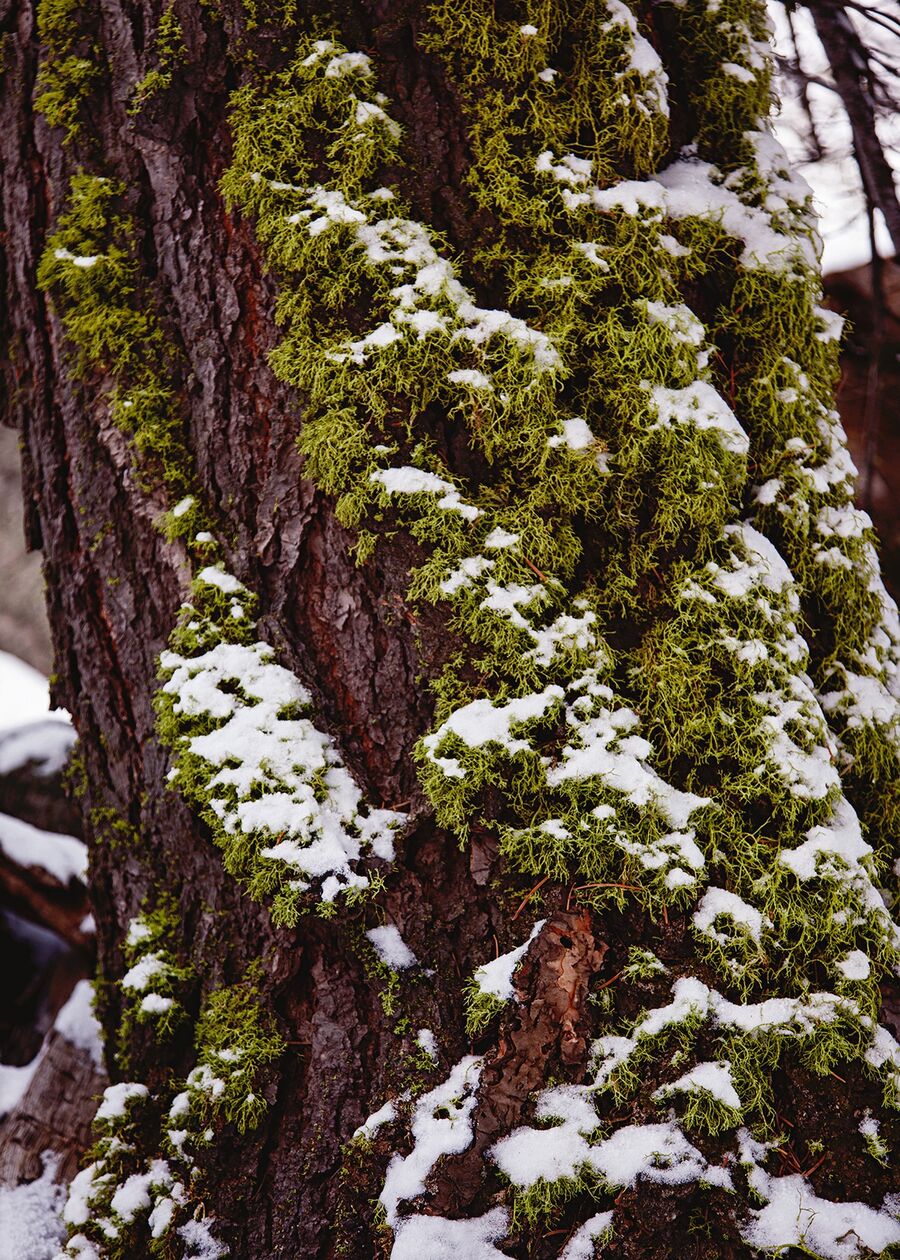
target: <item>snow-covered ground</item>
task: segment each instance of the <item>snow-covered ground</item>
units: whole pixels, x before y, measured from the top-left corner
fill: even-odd
[[[864,265],[871,257],[868,223],[859,172],[852,155],[850,126],[838,96],[826,86],[811,83],[807,89],[810,108],[825,155],[819,160],[812,156],[808,122],[796,84],[783,75],[778,85],[783,107],[775,122],[777,135],[796,166],[812,187],[824,243],[823,268],[828,273]],[[826,81],[831,80],[827,61],[808,12],[799,6],[793,16],[800,62],[805,73]],[[900,61],[900,37],[894,36],[877,23],[850,15],[861,27],[864,43],[896,66]],[[900,111],[879,119],[877,134],[894,167],[895,179],[900,175]],[[770,0],[769,9],[775,28],[776,53],[793,59],[795,52],[784,4]],[[879,211],[876,216],[876,241],[881,257],[891,257],[894,251]]]
[[[69,722],[69,716],[63,709],[50,710],[49,682],[39,671],[7,652],[0,650],[0,732],[10,730],[36,720],[50,718],[63,722]]]

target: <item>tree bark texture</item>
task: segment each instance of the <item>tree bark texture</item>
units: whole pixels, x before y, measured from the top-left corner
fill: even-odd
[[[354,532],[337,520],[333,498],[307,480],[296,442],[305,400],[271,370],[266,356],[280,341],[274,310],[276,289],[249,218],[226,205],[219,183],[231,159],[230,102],[238,85],[286,65],[296,30],[324,31],[371,56],[419,177],[407,190],[414,217],[442,233],[454,254],[485,245],[496,227],[466,180],[473,159],[459,85],[448,67],[422,40],[427,4],[358,0],[332,6],[326,20],[314,4],[262,15],[234,0],[175,4],[184,50],[169,88],[135,106],[134,86],[152,65],[160,10],[154,0],[106,0],[79,10],[77,56],[96,55],[104,66],[80,101],[80,127],[69,140],[34,107],[43,36],[31,0],[5,0],[0,9],[3,56],[0,153],[5,418],[24,436],[27,538],[43,554],[56,659],[54,700],[71,711],[79,736],[78,796],[91,855],[91,895],[97,927],[100,1008],[111,1077],[144,1082],[151,1092],[187,1075],[195,1063],[190,1021],[161,1051],[144,1025],[131,1029],[127,1072],[114,1061],[124,1022],[125,934],[150,897],[175,899],[181,955],[193,972],[184,1003],[192,1020],[211,991],[238,983],[260,958],[255,991],[286,1045],[262,1083],[269,1109],[246,1134],[229,1124],[211,1148],[203,1172],[202,1209],[233,1256],[250,1259],[387,1256],[392,1240],[373,1212],[391,1150],[380,1137],[356,1164],[346,1143],[371,1112],[406,1087],[419,1027],[438,1033],[438,1061],[424,1080],[435,1086],[474,1045],[465,1032],[463,983],[480,964],[524,941],[538,903],[546,924],[517,977],[515,1004],[498,1034],[476,1040],[485,1062],[474,1138],[437,1167],[420,1211],[459,1220],[507,1201],[485,1153],[527,1117],[535,1093],[552,1082],[581,1082],[602,1020],[586,997],[616,981],[634,945],[647,945],[674,967],[691,956],[689,913],[581,907],[569,881],[554,879],[531,897],[535,879],[504,867],[494,831],[474,812],[466,845],[438,826],[417,774],[411,750],[434,723],[428,683],[465,642],[441,609],[408,599],[409,574],[427,550],[404,529],[384,538],[365,565],[353,560]],[[159,661],[189,590],[186,548],[157,529],[164,493],[138,473],[129,437],[110,419],[111,382],[101,374],[76,375],[61,315],[35,281],[48,236],[66,207],[70,178],[82,168],[118,182],[135,224],[142,285],[154,295],[165,335],[178,352],[177,396],[199,484],[232,573],[259,598],[261,636],[314,695],[318,723],[330,733],[371,805],[405,810],[410,817],[374,917],[365,904],[284,928],[228,874],[205,826],[166,780],[171,754],[158,740],[154,707]],[[776,1076],[777,1105],[807,1143],[827,1134],[823,1165],[796,1140],[785,1169],[809,1174],[818,1193],[879,1204],[890,1176],[849,1145],[865,1108],[878,1105],[879,1089],[852,1063],[839,1081],[792,1062]],[[622,1214],[610,1256],[754,1256],[733,1222],[726,1196],[702,1198],[696,1186],[638,1184],[615,1200]],[[425,969],[403,979],[403,1005],[393,1010],[358,941],[377,921],[393,923]],[[673,84],[670,156],[711,120],[698,119],[679,80],[681,54],[665,5],[641,6]],[[557,1257],[569,1233],[594,1210],[583,1194],[539,1224],[519,1223],[508,1255]],[[479,479],[481,460],[440,417],[428,420],[454,473]],[[635,1017],[648,996],[636,981],[618,1000]],[[490,306],[495,274],[484,265],[482,300]]]

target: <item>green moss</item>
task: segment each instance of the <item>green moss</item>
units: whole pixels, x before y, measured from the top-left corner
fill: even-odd
[[[83,750],[80,741],[76,740],[72,747],[63,772],[62,780],[65,793],[71,799],[78,802],[82,801],[86,794],[88,786],[88,780],[86,764]]]
[[[197,1068],[188,1081],[193,1118],[195,1105],[202,1113],[199,1124],[221,1117],[234,1124],[241,1134],[260,1125],[268,1106],[263,1090],[267,1076],[286,1048],[270,1014],[261,1005],[258,989],[251,976],[247,981],[213,992],[202,1007],[196,1030],[196,1046],[201,1068],[205,1065],[225,1085],[221,1091],[208,1089],[208,1078]]]
[[[122,983],[123,1013],[119,1029],[117,1059],[120,1070],[128,1075],[131,1071],[132,1046],[138,1026],[149,1026],[158,1042],[164,1043],[188,1020],[188,1013],[183,1002],[196,977],[192,966],[180,961],[175,946],[181,935],[181,918],[176,901],[170,896],[161,894],[151,909],[146,906],[131,922],[123,944],[127,973]]]
[[[441,605],[464,644],[435,681],[436,727],[417,748],[420,779],[442,825],[466,842],[473,817],[497,834],[507,866],[532,878],[578,882],[570,897],[595,909],[638,904],[654,917],[691,907],[706,880],[744,899],[762,916],[761,940],[743,930],[695,931],[696,951],[741,998],[805,991],[817,969],[861,946],[879,974],[894,952],[889,927],[870,897],[874,866],[823,865],[803,880],[778,858],[830,820],[844,785],[870,812],[900,805],[885,789],[896,760],[896,735],[858,721],[844,696],[828,712],[844,713],[839,779],[829,761],[837,755],[806,674],[843,679],[830,639],[861,659],[884,613],[864,535],[839,544],[847,563],[823,564],[816,532],[820,509],[848,503],[829,411],[837,348],[824,337],[806,204],[758,132],[770,93],[762,6],[727,0],[713,10],[685,5],[671,15],[682,71],[680,108],[695,121],[700,155],[720,165],[693,172],[710,183],[711,209],[669,217],[650,186],[647,204],[597,210],[592,188],[657,166],[666,145],[665,111],[652,109],[653,83],[627,79],[636,29],[599,4],[529,5],[529,30],[479,0],[432,6],[423,39],[461,95],[471,147],[468,193],[490,216],[493,234],[452,264],[446,242],[406,217],[416,167],[388,120],[359,136],[356,111],[372,92],[363,61],[347,77],[324,73],[338,46],[302,44],[295,64],[271,85],[244,90],[234,101],[235,156],[225,194],[253,217],[269,264],[282,280],[278,309],[285,336],[271,359],[275,372],[310,401],[300,440],[308,475],[336,498],[339,518],[362,532],[361,560],[377,538],[407,531],[427,553],[411,580],[409,602]],[[832,1024],[803,1039],[803,1059],[814,1072],[865,1053],[875,998],[874,978]],[[770,1113],[765,1076],[781,1052],[778,1038],[726,1038],[748,1117]],[[470,344],[459,304],[471,277],[525,323]],[[786,260],[755,260],[728,228],[743,211],[785,239]],[[780,585],[736,523],[757,507],[756,523],[786,554],[798,583]],[[481,475],[460,482],[433,439],[434,414],[464,442]],[[687,1099],[685,1122],[714,1132],[737,1122],[701,1095]],[[469,988],[469,1033],[482,1034],[498,1009]],[[631,1063],[612,1074],[617,1098],[641,1088]],[[810,652],[801,637],[806,617],[819,626],[824,605],[829,626]],[[688,1059],[697,1028],[686,1028],[671,1049]],[[427,264],[442,279],[424,298],[420,272]],[[588,417],[587,438],[570,443],[572,417]],[[563,770],[591,753],[598,769],[577,775]],[[635,980],[657,970],[638,956],[627,964]],[[422,473],[392,488],[386,468]],[[556,355],[537,363],[537,328]],[[528,701],[527,717],[506,721],[507,707]],[[683,304],[702,293],[703,323]],[[753,492],[756,480],[779,479],[778,491]],[[565,73],[538,77],[559,53]],[[732,197],[727,221],[714,206],[718,195]],[[665,1041],[643,1046],[637,1058],[660,1055]],[[867,791],[868,769],[877,769],[882,787]],[[646,791],[622,789],[646,771]]]
[[[85,107],[101,80],[103,71],[98,61],[91,21],[91,9],[80,0],[40,0],[36,12],[38,34],[45,51],[36,82],[35,108],[42,113],[50,125],[65,130],[64,142],[69,142],[81,131],[85,118]]]
[[[526,1229],[546,1228],[549,1222],[575,1197],[586,1196],[597,1197],[599,1189],[596,1176],[587,1168],[574,1177],[565,1176],[552,1180],[541,1178],[527,1188],[514,1188],[512,1203],[512,1224],[515,1229]]]
[[[118,811],[111,807],[95,807],[90,810],[89,821],[91,830],[95,843],[108,848],[112,851],[121,848],[136,850],[140,843],[140,833]]]
[[[835,982],[840,1005],[789,1028],[739,1029],[698,1010],[652,1037],[619,1027],[637,1043],[602,1084],[616,1103],[643,1099],[701,1056],[728,1062],[742,1111],[692,1089],[677,1098],[685,1125],[714,1135],[740,1122],[774,1127],[771,1077],[787,1056],[815,1074],[867,1055],[880,977],[895,951],[889,928],[871,893],[876,864],[820,856],[811,874],[793,851],[831,822],[844,787],[872,822],[897,815],[896,731],[861,714],[853,677],[888,679],[893,650],[867,523],[847,515],[852,489],[830,405],[837,347],[824,336],[806,205],[754,133],[769,104],[769,70],[760,57],[763,5],[678,6],[668,17],[679,52],[678,103],[711,167],[691,170],[730,210],[673,211],[659,184],[611,206],[598,190],[661,165],[668,142],[661,78],[635,70],[635,41],[653,33],[594,0],[529,4],[519,23],[482,0],[432,4],[421,39],[462,101],[471,157],[465,188],[474,235],[464,258],[413,217],[419,171],[366,60],[330,40],[302,39],[287,69],[233,97],[234,161],[222,184],[229,204],[252,217],[266,260],[281,282],[277,311],[283,335],[271,366],[302,397],[304,473],[335,500],[339,520],[358,531],[357,558],[365,563],[380,539],[406,533],[422,549],[407,603],[441,608],[461,646],[435,682],[436,725],[417,750],[421,781],[441,824],[466,843],[473,818],[495,834],[510,871],[572,885],[570,904],[690,913],[705,882],[740,897],[761,917],[759,934],[717,919],[714,933],[692,924],[695,952],[733,998],[805,997],[825,973]],[[201,550],[192,488],[174,420],[175,367],[142,294],[132,226],[103,182],[80,186],[42,267],[85,368],[112,377],[115,415],[158,460],[171,505],[167,527],[194,537],[192,558],[214,566],[218,552]],[[243,999],[212,997],[198,1026],[199,1063],[185,1089],[192,1127],[260,1120],[259,1079],[280,1052],[271,1029],[246,1025]],[[260,852],[271,837],[226,831],[213,805],[209,768],[191,744],[216,725],[162,693],[159,731],[176,753],[176,783],[209,823],[229,869],[291,925],[303,906],[296,883]],[[172,650],[188,663],[216,644],[250,644],[256,628],[252,596],[198,583],[173,635]],[[533,1228],[587,1186],[576,1176],[516,1195],[515,1221]],[[757,227],[783,235],[785,258],[759,261],[731,229],[743,206]],[[499,1008],[469,985],[469,1035],[483,1035]],[[397,1018],[401,979],[369,962],[387,1016]],[[633,983],[657,978],[659,960],[632,950],[624,971]],[[837,964],[858,947],[872,960],[866,981],[847,981]],[[765,540],[783,550],[796,581],[784,577]],[[149,339],[151,366],[137,362],[135,333]],[[615,1027],[616,998],[605,990],[604,1017]],[[763,543],[737,524],[752,512]],[[832,742],[816,692],[841,736]],[[401,1010],[396,1035],[413,1027]],[[481,310],[483,292],[500,311]]]
[[[492,994],[482,990],[474,976],[466,982],[465,992],[466,1014],[466,1033],[471,1038],[476,1039],[482,1036],[494,1020],[501,1015],[507,1003]]]
[[[47,243],[38,271],[38,285],[49,292],[62,319],[72,355],[72,369],[83,378],[93,374],[106,381],[112,419],[132,437],[139,456],[143,486],[162,485],[173,506],[190,497],[195,508],[177,517],[171,512],[166,522],[169,532],[193,540],[205,521],[195,483],[192,458],[186,446],[178,396],[173,384],[179,377],[177,358],[162,331],[151,295],[146,291],[137,254],[135,225],[124,209],[124,188],[104,177],[79,173],[72,178],[68,205]]]
[[[431,5],[422,43],[443,62],[464,103],[466,128],[473,155],[467,178],[474,202],[507,228],[526,227],[544,234],[559,226],[546,200],[536,194],[540,181],[534,165],[540,153],[571,154],[593,163],[601,185],[621,174],[645,175],[659,163],[668,143],[667,117],[660,106],[659,81],[635,69],[632,37],[628,24],[615,19],[603,0],[569,0],[528,4],[527,21],[499,15],[487,0],[469,0],[461,6],[444,0]],[[494,263],[513,250],[511,238],[482,245],[479,256]],[[534,27],[535,34],[523,33],[523,25]]]
[[[147,101],[169,90],[176,70],[186,60],[187,52],[183,39],[181,22],[175,10],[174,0],[171,0],[160,16],[153,42],[153,53],[157,62],[156,67],[145,74],[135,87],[129,113],[138,114]]]

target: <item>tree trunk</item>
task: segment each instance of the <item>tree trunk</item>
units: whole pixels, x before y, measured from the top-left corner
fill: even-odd
[[[883,591],[828,407],[836,346],[822,314],[803,195],[757,128],[770,100],[759,4],[638,7],[579,0],[564,4],[276,3],[16,0],[3,8],[2,205],[6,416],[24,435],[28,539],[43,552],[56,657],[55,701],[72,711],[98,952],[98,1002],[113,1089],[100,1109],[93,1169],[72,1187],[68,1256],[360,1257],[525,1256],[589,1256],[605,1229],[611,1257],[746,1256],[792,1244],[830,1256],[850,1224],[871,1252],[900,1239],[879,1142],[888,1142],[900,1051],[872,1022],[897,939],[875,888],[897,820],[896,614]],[[530,939],[513,983],[473,973]],[[777,1158],[735,1132],[743,1122],[761,1139],[790,1131]],[[838,1229],[821,1200],[852,1203]],[[842,789],[866,823],[870,858]],[[788,1221],[766,1206],[792,1192]],[[670,1011],[651,1031],[644,1007]]]

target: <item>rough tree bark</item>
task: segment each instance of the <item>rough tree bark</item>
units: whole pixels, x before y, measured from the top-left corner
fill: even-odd
[[[693,1124],[691,1153],[652,1158],[632,1178],[577,1157],[540,1181],[503,1176],[488,1152],[508,1133],[533,1123],[536,1095],[595,1078],[590,1044],[633,1027],[643,1008],[672,1002],[672,982],[697,984],[696,1023],[714,987],[737,1003],[782,997],[799,1011],[776,1035],[799,1048],[758,1051],[749,1031],[749,1080],[773,1090],[757,1111],[747,1102],[746,1123],[789,1139],[777,1158],[821,1200],[854,1201],[861,1254],[896,1238],[881,1204],[891,1186],[858,1126],[870,1112],[891,1140],[875,1069],[891,1072],[891,1049],[871,1050],[877,981],[886,974],[892,938],[853,840],[812,885],[836,913],[869,897],[855,929],[805,901],[805,874],[777,874],[775,859],[839,809],[834,761],[882,854],[895,821],[896,717],[890,692],[897,648],[876,573],[851,560],[801,566],[808,541],[783,525],[773,505],[795,494],[788,472],[773,489],[774,466],[791,434],[791,368],[778,379],[780,431],[747,413],[762,379],[755,321],[768,325],[764,281],[734,297],[742,257],[806,238],[800,217],[762,222],[797,195],[776,160],[767,194],[739,173],[756,159],[741,141],[749,120],[765,111],[768,90],[755,0],[722,0],[720,17],[698,6],[350,1],[336,5],[5,0],[0,132],[5,418],[24,437],[27,534],[43,552],[55,649],[55,701],[70,710],[80,737],[78,792],[90,854],[100,1011],[112,1081],[133,1083],[139,1107],[120,1109],[134,1154],[103,1157],[116,1175],[72,1214],[70,1256],[217,1255],[226,1246],[234,1257],[555,1256],[598,1209],[615,1211],[607,1254],[618,1257],[750,1256],[802,1238],[776,1237],[752,1207],[773,1199],[762,1155],[741,1146],[758,1197],[747,1196],[733,1138],[739,1118],[727,1091]],[[565,488],[540,503],[531,487],[520,580],[573,595],[594,590],[590,604],[574,604],[572,629],[553,622],[560,653],[603,652],[576,620],[598,626],[614,649],[616,690],[632,700],[624,727],[649,730],[665,782],[648,769],[649,746],[639,736],[620,752],[644,783],[659,784],[624,812],[626,838],[584,861],[563,824],[540,831],[533,751],[509,750],[511,722],[480,788],[470,798],[443,798],[442,771],[415,744],[457,707],[529,694],[512,664],[498,687],[479,656],[492,651],[482,623],[410,593],[410,576],[438,545],[391,498],[371,498],[355,516],[335,501],[356,492],[335,470],[343,431],[335,421],[321,448],[297,449],[307,414],[337,411],[312,369],[267,359],[286,334],[275,322],[275,297],[286,292],[296,300],[282,315],[289,335],[308,290],[324,347],[373,328],[365,287],[338,289],[325,313],[315,259],[302,254],[294,269],[254,199],[341,187],[340,199],[296,202],[298,235],[325,241],[357,178],[351,154],[329,159],[325,144],[346,134],[328,111],[346,107],[328,93],[363,79],[365,107],[342,125],[379,128],[373,165],[486,308],[513,308],[532,329],[478,330],[466,350],[477,357],[493,336],[524,360],[545,335],[531,269],[543,267],[548,293],[576,283],[540,251],[558,237],[557,211],[518,212],[514,193],[540,172],[555,196],[645,178],[697,139],[701,157],[734,172],[738,194],[716,185],[711,228],[689,187],[636,191],[636,209],[595,198],[599,220],[581,232],[582,258],[639,253],[667,220],[647,290],[645,263],[578,312],[563,353],[611,349],[607,366],[575,373],[565,386],[569,418],[583,390],[592,434],[551,420],[538,449],[572,461],[574,507],[565,523]],[[317,885],[272,918],[273,859],[229,848],[203,786],[166,778],[185,741],[215,726],[215,719],[179,735],[178,713],[155,711],[162,652],[174,647],[168,676],[202,655],[207,628],[229,613],[203,607],[199,571],[245,618],[253,595],[258,636],[311,694],[314,725],[327,732],[371,807],[404,813],[394,860],[372,855],[355,867],[370,887],[359,897],[344,894],[316,909]],[[766,693],[755,650],[705,673],[717,647],[665,637],[684,614],[664,598],[695,558],[700,581],[728,569],[721,527],[753,513],[795,569],[820,695],[837,694],[833,724],[847,736],[838,746],[814,711],[801,754],[821,764],[827,785],[812,801],[753,786],[755,748],[723,748],[722,728],[684,737],[695,713],[711,712],[728,688]],[[513,521],[519,488],[495,462],[517,421],[482,402],[480,360],[436,360],[440,386],[418,403],[417,381],[399,369],[378,380],[392,412],[377,419],[360,466],[395,437],[396,464],[442,471],[448,531],[476,519],[453,503]],[[736,954],[700,946],[692,796],[722,792],[732,813],[698,835],[709,862],[719,844],[777,884],[794,881],[772,938],[755,954],[745,908]],[[631,415],[649,432],[652,420],[637,372],[621,405],[603,396],[603,372],[632,372],[626,342],[675,359],[649,385],[687,389],[697,373],[722,391],[684,478],[628,436]],[[695,1061],[687,1041],[674,1040],[644,1057],[636,1086],[596,1095],[603,1133],[669,1119],[654,1093]],[[838,689],[843,601],[867,633],[882,632],[876,660],[858,666],[883,698],[875,720],[853,724]],[[377,1206],[389,1164],[396,1171],[420,1142],[410,1100],[451,1080],[431,1120],[457,1126],[438,1154],[420,1164],[426,1187]],[[517,972],[510,1004],[496,998],[466,1018],[466,983],[484,962],[521,944],[543,923]],[[135,1011],[142,932],[171,969],[160,1002],[177,1001],[181,1022],[159,1024]],[[519,90],[508,41],[542,40],[543,68],[529,51],[528,89],[563,92],[540,145],[541,108],[502,115]],[[121,422],[162,363],[178,430],[152,438]],[[245,1055],[245,1097],[217,1108],[212,1071],[190,1082],[210,1045]],[[154,1157],[178,1165],[179,1097],[199,1108],[212,1139],[190,1147],[188,1170],[137,1184]],[[844,997],[827,943],[856,931],[871,984]],[[716,333],[709,355],[686,375],[678,346],[700,346],[686,308],[673,302],[671,284]],[[419,963],[397,971],[370,944],[367,931],[393,924]],[[92,290],[87,306],[80,286],[132,252],[116,292]],[[768,552],[740,552],[745,569],[763,565],[773,600],[787,589]],[[643,832],[645,812],[670,792],[683,819]],[[808,995],[837,984],[839,997],[857,1008],[814,1017]],[[564,740],[565,717],[557,707],[535,736],[543,750]],[[857,567],[862,594],[849,595],[817,578]],[[510,129],[509,153],[490,158],[491,110]],[[123,349],[104,311],[131,303],[144,325],[122,323]],[[352,1140],[365,1118],[394,1099],[393,1122]],[[202,504],[200,534],[186,535],[172,508]],[[587,817],[629,784],[606,782],[599,796],[574,802]],[[590,510],[591,478],[612,477],[621,488]],[[429,1220],[474,1222],[472,1234],[427,1234]],[[829,325],[806,320],[812,361],[827,342]],[[797,292],[807,293],[815,265],[800,251]],[[464,1055],[482,1055],[476,1106]],[[518,860],[510,835],[531,831],[529,859]],[[528,662],[536,629],[513,645],[512,657]],[[821,428],[817,473],[836,449]],[[834,1255],[834,1242],[805,1238],[812,1254]],[[736,876],[718,873],[733,895],[751,895]],[[358,564],[354,549],[369,533],[375,550]],[[651,343],[661,322],[675,327],[670,343]],[[701,1043],[706,1061],[719,1060],[714,1034]],[[671,277],[692,249],[705,261]],[[497,617],[498,642],[520,631]],[[524,437],[514,456],[524,468],[532,448]],[[444,380],[470,392],[448,401]],[[615,328],[607,317],[621,308],[631,313]],[[561,834],[559,854],[549,854],[547,837]]]

